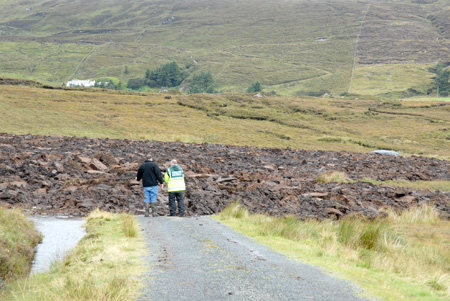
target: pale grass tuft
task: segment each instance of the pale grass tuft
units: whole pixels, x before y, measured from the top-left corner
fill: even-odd
[[[449,288],[450,279],[449,275],[442,274],[438,274],[436,273],[428,280],[425,283],[433,289],[437,291],[447,291]]]
[[[239,219],[242,218],[246,218],[250,215],[249,214],[248,210],[240,205],[239,200],[237,200],[223,210],[220,215],[227,218],[235,218]]]
[[[122,212],[121,217],[123,224],[123,229],[125,236],[129,238],[136,237],[138,233],[137,221],[136,220],[132,215],[126,213],[123,213]]]
[[[316,181],[323,183],[327,183],[334,182],[343,183],[348,182],[348,179],[345,173],[343,172],[327,172],[320,175],[316,178]]]
[[[439,223],[440,220],[438,212],[435,209],[433,205],[424,204],[426,205],[412,207],[405,211],[400,214],[389,208],[387,211],[389,218],[393,223],[398,224],[434,224]]]
[[[91,219],[99,218],[106,219],[104,218],[109,218],[113,217],[113,214],[109,212],[103,211],[101,211],[97,208],[91,212],[88,217],[88,219],[93,218]]]

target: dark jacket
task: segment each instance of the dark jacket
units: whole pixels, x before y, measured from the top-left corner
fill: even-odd
[[[137,179],[139,182],[142,178],[143,187],[155,186],[159,183],[163,184],[163,181],[160,169],[159,168],[156,163],[152,162],[153,161],[146,160],[139,168],[137,174]]]

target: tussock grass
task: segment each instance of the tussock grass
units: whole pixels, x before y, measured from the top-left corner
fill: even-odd
[[[130,238],[133,237],[137,237],[138,233],[138,225],[136,219],[131,215],[126,213],[122,213],[122,216],[121,216],[123,224],[123,230],[125,234],[125,236]]]
[[[439,219],[437,212],[430,206],[415,207],[401,213],[387,210],[387,218],[371,220],[356,216],[348,216],[340,221],[323,220],[325,221],[312,220],[302,221],[293,216],[277,217],[248,213],[238,202],[225,209],[226,214],[220,214],[217,219],[279,252],[317,265],[321,265],[348,279],[354,280],[370,294],[385,300],[409,300],[413,299],[430,300],[447,300],[450,295],[450,254],[448,250],[450,246],[450,221]]]
[[[342,183],[348,181],[346,174],[343,172],[327,172],[320,175],[316,178],[316,181],[323,183],[338,182]]]
[[[239,201],[235,201],[233,204],[233,205],[227,207],[221,212],[221,216],[229,218],[238,218],[236,219],[246,218],[249,216],[249,212],[246,209],[239,205]]]
[[[368,250],[379,249],[381,248],[383,244],[381,235],[387,227],[387,223],[384,219],[379,219],[372,221],[350,215],[345,217],[342,221],[339,222],[337,230],[337,240],[341,243],[351,248],[364,248]]]
[[[31,267],[31,263],[34,257],[34,247],[42,240],[42,236],[35,228],[33,222],[29,221],[19,209],[7,209],[3,207],[0,207],[0,282],[18,278],[26,276],[29,272]]]
[[[86,223],[87,233],[74,250],[60,262],[56,262],[51,266],[51,270],[47,272],[33,275],[26,279],[17,281],[5,288],[3,300],[131,300],[136,298],[140,284],[137,278],[143,271],[143,267],[141,257],[144,253],[144,243],[136,229],[136,222],[133,217],[127,214],[114,214],[95,210],[89,216]],[[124,231],[126,226],[129,231]]]

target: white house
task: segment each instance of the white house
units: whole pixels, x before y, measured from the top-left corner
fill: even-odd
[[[91,87],[95,86],[96,81],[84,80],[70,80],[72,81],[68,81],[66,85],[68,87]]]

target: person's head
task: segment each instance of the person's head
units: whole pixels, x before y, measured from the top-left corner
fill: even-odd
[[[150,154],[147,155],[147,160],[149,161],[153,161],[152,155]]]
[[[177,164],[177,161],[174,159],[170,161],[172,162],[170,163],[171,165],[172,166]]]

